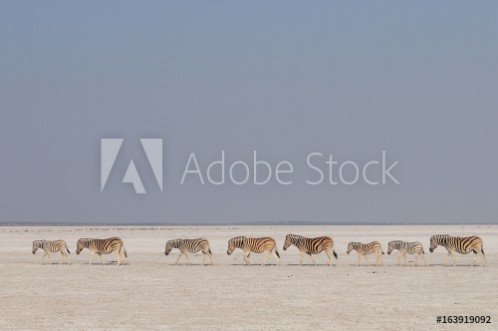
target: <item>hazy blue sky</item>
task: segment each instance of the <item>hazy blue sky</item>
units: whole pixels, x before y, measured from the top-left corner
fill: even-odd
[[[348,222],[497,222],[498,216],[498,3],[494,1],[363,1],[249,1],[93,1],[78,2],[1,1],[0,8],[0,222],[126,222],[222,223],[281,221]],[[190,153],[195,153],[204,172],[209,163],[220,158],[223,149],[228,163],[238,159],[251,163],[253,152],[274,165],[282,159],[294,163],[293,185],[280,186],[273,179],[268,185],[202,185],[192,177],[183,185],[179,183]],[[400,185],[369,186],[362,182],[354,185],[305,185],[316,173],[306,167],[306,156],[313,151],[332,155],[339,161],[352,160],[361,164],[380,157],[382,150],[387,151],[388,160],[400,162],[393,171]],[[160,192],[139,143],[139,138],[164,138],[164,192]],[[100,192],[100,138],[126,138],[104,192]],[[120,183],[130,159],[134,160],[148,194],[136,195],[131,185]]]

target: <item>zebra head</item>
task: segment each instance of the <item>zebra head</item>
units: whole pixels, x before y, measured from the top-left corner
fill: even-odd
[[[354,242],[350,242],[348,243],[347,254],[348,254],[355,249],[355,244]]]
[[[165,248],[165,255],[169,255],[169,253],[170,253],[172,249],[176,247],[175,243],[176,243],[178,239],[174,239],[176,240],[171,240],[167,241]]]
[[[231,255],[233,251],[237,248],[241,247],[242,244],[245,237],[241,236],[239,237],[235,237],[229,240],[228,242],[227,255]]]
[[[432,253],[438,246],[439,245],[446,246],[446,241],[449,236],[450,235],[434,235],[430,237],[430,246],[429,251]]]
[[[86,240],[84,239],[79,239],[77,243],[77,247],[76,252],[78,256],[82,250],[86,247],[87,247]]]
[[[39,248],[43,248],[43,241],[39,240],[35,240],[37,241],[33,241],[33,247],[32,252],[34,255]]]
[[[393,250],[397,248],[395,244],[397,242],[393,241],[390,241],[388,244],[388,252],[387,252],[389,256],[391,254]]]
[[[292,234],[288,234],[286,237],[285,242],[283,248],[284,251],[288,249],[287,248],[293,244],[295,244],[300,236],[299,236]]]

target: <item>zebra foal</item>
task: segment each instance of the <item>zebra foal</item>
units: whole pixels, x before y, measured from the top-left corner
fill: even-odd
[[[413,265],[416,266],[419,257],[421,257],[427,267],[428,263],[423,254],[425,254],[423,246],[420,242],[407,242],[399,240],[394,241],[390,241],[388,244],[388,254],[392,254],[393,250],[398,250],[399,254],[397,258],[398,265],[401,265],[401,256],[404,260],[404,266],[407,262],[406,258],[406,254],[411,254],[415,255],[415,259]]]
[[[357,264],[359,267],[361,258],[363,255],[368,265],[368,260],[367,255],[371,254],[375,254],[376,258],[376,265],[383,265],[382,255],[383,253],[381,245],[378,241],[375,241],[365,244],[358,242],[348,242],[347,254],[356,249],[357,255]]]
[[[56,240],[52,241],[44,240],[33,240],[33,246],[32,253],[35,254],[38,249],[44,249],[44,254],[42,260],[46,257],[48,257],[51,264],[52,264],[52,260],[50,254],[50,253],[54,253],[59,252],[61,253],[59,264],[62,264],[62,259],[64,258],[68,264],[69,263],[68,256],[70,252],[67,246],[67,243],[63,240]]]
[[[203,260],[202,261],[202,265],[206,264],[205,263],[205,258],[206,254],[209,258],[212,265],[213,264],[212,255],[209,245],[208,239],[203,238],[199,238],[195,239],[176,239],[170,240],[166,242],[165,251],[165,255],[169,255],[169,254],[174,247],[180,250],[180,254],[177,258],[176,265],[183,254],[187,260],[187,264],[190,264],[190,261],[188,253],[196,253],[202,251]]]

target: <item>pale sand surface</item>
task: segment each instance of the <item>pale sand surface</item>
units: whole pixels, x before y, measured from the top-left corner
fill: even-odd
[[[371,330],[498,330],[498,225],[452,225],[448,226],[207,226],[139,227],[0,227],[0,329],[61,330],[144,330],[148,329],[205,330]],[[373,267],[374,257],[370,257],[371,265],[356,267],[356,254],[345,255],[348,241],[380,241],[387,254],[387,242],[396,239],[423,242],[430,267],[395,266],[396,255],[384,255],[384,267]],[[472,254],[457,256],[457,267],[443,266],[445,249],[440,247],[432,254],[428,252],[430,234],[481,235],[488,261],[488,268],[470,266]],[[227,239],[238,235],[255,236],[272,236],[277,240],[282,265],[275,268],[273,258],[269,257],[270,266],[243,266],[242,251],[236,250],[232,256],[226,255]],[[284,252],[282,246],[287,232],[308,236],[331,235],[340,259],[331,267],[324,265],[327,260],[323,253],[314,257],[320,265],[297,265],[299,257],[295,246]],[[102,266],[96,255],[93,266],[88,265],[89,252],[85,249],[80,256],[75,254],[76,240],[81,237],[105,238],[112,236],[123,237],[128,254],[127,265],[119,266],[109,264],[117,258],[113,255],[105,255],[106,265]],[[173,265],[179,252],[175,250],[168,256],[163,255],[165,241],[179,237],[188,238],[205,237],[210,240],[215,266],[201,266],[202,256],[198,254],[191,255],[192,265]],[[31,242],[37,239],[65,239],[71,251],[71,265],[49,265],[47,260],[42,263],[40,250],[34,257],[31,252]],[[492,325],[436,324],[437,315],[491,315]],[[261,263],[263,255],[252,255],[252,263]],[[54,263],[60,256],[53,255]]]

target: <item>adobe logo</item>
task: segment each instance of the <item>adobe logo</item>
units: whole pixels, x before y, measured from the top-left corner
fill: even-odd
[[[157,183],[161,192],[163,192],[163,139],[140,139],[141,145],[145,153],[147,160],[150,165]],[[125,139],[120,138],[116,139],[101,139],[101,192],[103,192],[110,174],[123,144],[124,140]],[[133,185],[134,189],[137,194],[145,194],[146,192],[144,185],[132,158],[129,163],[126,171],[122,179],[122,183],[129,183]]]

